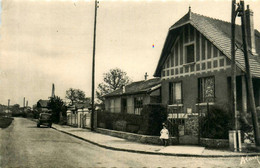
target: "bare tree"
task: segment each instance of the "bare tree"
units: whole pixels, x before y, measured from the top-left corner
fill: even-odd
[[[104,100],[103,96],[109,93],[110,93],[115,90],[120,88],[124,85],[130,84],[131,80],[127,75],[127,73],[122,70],[118,68],[113,68],[115,69],[110,69],[109,72],[103,74],[103,82],[99,84],[97,89],[96,94],[98,99],[103,102]]]

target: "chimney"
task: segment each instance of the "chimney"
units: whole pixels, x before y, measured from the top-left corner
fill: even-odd
[[[250,47],[251,51],[251,52],[253,55],[257,55],[256,51],[255,42],[255,32],[254,27],[253,12],[250,8],[249,10],[249,5],[247,5],[247,8],[245,12],[246,18],[246,24],[247,38],[248,46]]]
[[[148,76],[147,72],[146,72],[144,76],[145,78],[146,81]]]
[[[55,87],[53,83],[52,86],[52,92],[51,97],[54,98],[55,96]]]

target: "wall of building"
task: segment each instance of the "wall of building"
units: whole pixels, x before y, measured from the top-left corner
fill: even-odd
[[[132,114],[134,114],[134,99],[132,95],[128,96],[127,97],[127,113]]]
[[[120,113],[122,110],[122,100],[123,98],[126,99],[127,103],[127,113],[132,114],[134,114],[134,98],[137,97],[143,97],[143,105],[149,104],[150,102],[150,95],[148,94],[138,94],[134,95],[129,95],[114,97],[109,97],[105,99],[105,107],[106,111],[114,112],[116,113]],[[115,110],[112,110],[113,109]]]
[[[216,71],[210,72],[194,75],[175,78],[164,80],[162,82],[162,103],[164,104],[168,104],[169,98],[169,83],[172,82],[182,82],[182,91],[184,112],[187,112],[187,108],[191,108],[192,112],[196,112],[196,105],[198,98],[198,87],[199,89],[198,83],[198,79],[201,78],[205,77],[214,76],[215,78],[215,91],[216,103],[228,103],[230,99],[230,87],[228,82],[229,70],[227,71],[222,70],[220,71]]]

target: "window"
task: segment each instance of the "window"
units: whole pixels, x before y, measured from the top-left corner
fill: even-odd
[[[109,111],[113,113],[114,111],[115,113],[115,100],[113,99],[110,100]]]
[[[189,45],[185,47],[186,51],[186,63],[190,63],[194,62],[194,44],[190,44],[192,45]]]
[[[182,84],[181,82],[178,82],[174,83],[170,83],[169,88],[169,94],[170,92],[169,99],[169,104],[182,104]]]
[[[200,78],[198,79],[199,85],[198,83],[199,88],[198,90],[200,92],[198,93],[200,102],[214,102],[215,96],[215,81],[214,77],[206,77],[204,78]]]
[[[134,114],[140,115],[141,113],[141,111],[143,107],[143,97],[135,97],[134,100]]]

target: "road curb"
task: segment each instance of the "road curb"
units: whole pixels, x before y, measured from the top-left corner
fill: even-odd
[[[227,157],[238,157],[255,156],[260,156],[260,153],[250,153],[246,154],[228,155],[208,155],[190,154],[180,154],[166,153],[162,153],[146,151],[136,150],[120,148],[109,146],[98,143],[95,142],[81,137],[65,131],[57,129],[58,128],[52,127],[53,129],[66,134],[82,140],[97,146],[107,149],[119,151],[122,151],[136,153],[144,154],[159,155],[170,156],[187,157],[194,157],[209,158],[213,158],[220,157],[218,158]]]

